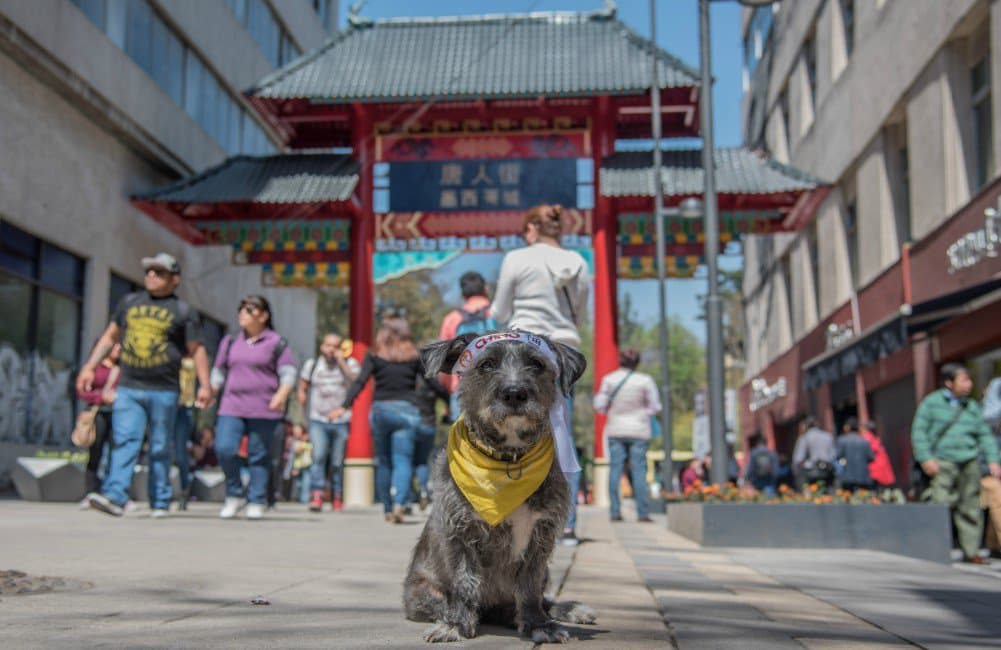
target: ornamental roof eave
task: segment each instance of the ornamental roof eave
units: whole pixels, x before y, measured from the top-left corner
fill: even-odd
[[[276,71],[246,92],[250,97],[261,100],[307,99],[329,103],[380,103],[425,100],[507,99],[546,96],[571,97],[640,94],[650,91],[649,41],[607,12],[577,13],[546,13],[436,18],[414,18],[381,20],[343,30],[318,49]],[[676,57],[659,48],[661,89],[698,87],[699,73]]]
[[[762,152],[745,148],[719,148],[714,153],[717,193],[721,195],[733,195],[759,198],[758,203],[768,203],[767,197],[774,197],[777,207],[791,207],[789,198],[798,199],[803,193],[811,193],[827,187],[828,183],[790,166],[779,163]],[[600,173],[600,191],[603,196],[613,198],[641,197],[652,198],[656,190],[651,151],[614,153],[602,161]],[[704,179],[701,150],[697,149],[663,150],[662,157],[661,182],[665,198],[699,196],[703,193]]]
[[[235,156],[198,174],[157,189],[133,196],[132,201],[148,203],[228,203],[279,204],[283,205],[316,203],[349,202],[359,179],[359,165],[348,155],[320,153],[295,153],[259,156],[243,155]]]

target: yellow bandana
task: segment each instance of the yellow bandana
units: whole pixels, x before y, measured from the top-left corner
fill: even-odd
[[[453,425],[450,431],[447,450],[450,473],[460,489],[475,510],[492,526],[496,526],[512,513],[533,494],[547,477],[555,457],[553,437],[545,436],[515,462],[497,460],[480,450],[469,438],[469,430],[461,416]]]

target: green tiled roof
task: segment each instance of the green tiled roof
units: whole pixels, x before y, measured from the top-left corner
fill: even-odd
[[[550,96],[581,96],[597,94],[637,94],[649,91],[651,77],[649,41],[618,20],[611,11],[586,13],[563,12],[465,17],[388,19],[349,28],[333,37],[324,46],[264,78],[249,94],[261,98],[306,98],[327,102],[385,102],[430,99],[498,98]],[[660,49],[659,81],[662,88],[698,86],[698,72]]]
[[[716,182],[718,194],[767,194],[813,190],[826,183],[803,172],[777,162],[759,152],[743,148],[724,148],[715,150]],[[609,197],[632,196],[654,196],[655,190],[651,151],[614,153],[603,161],[600,172],[600,186],[602,194]],[[689,150],[668,150],[663,152],[661,177],[665,196],[679,196],[701,194],[704,188],[704,175],[702,170],[701,149]]]
[[[236,156],[199,174],[135,198],[147,201],[193,203],[225,203],[250,202],[279,204],[342,201],[349,199],[358,181],[358,164],[348,156],[331,154],[282,154],[266,156]]]

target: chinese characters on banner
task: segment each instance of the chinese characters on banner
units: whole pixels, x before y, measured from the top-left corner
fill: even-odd
[[[392,212],[424,211],[453,212],[467,212],[489,210],[525,210],[541,203],[558,203],[566,207],[575,207],[577,199],[577,169],[575,159],[554,159],[488,160],[490,159],[391,163],[389,170],[389,207]]]

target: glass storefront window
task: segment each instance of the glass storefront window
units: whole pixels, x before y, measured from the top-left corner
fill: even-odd
[[[84,264],[83,260],[6,223],[0,224],[0,311],[5,316],[0,321],[0,442],[68,446],[75,408],[72,379],[76,372],[80,351],[79,336],[84,285]]]

